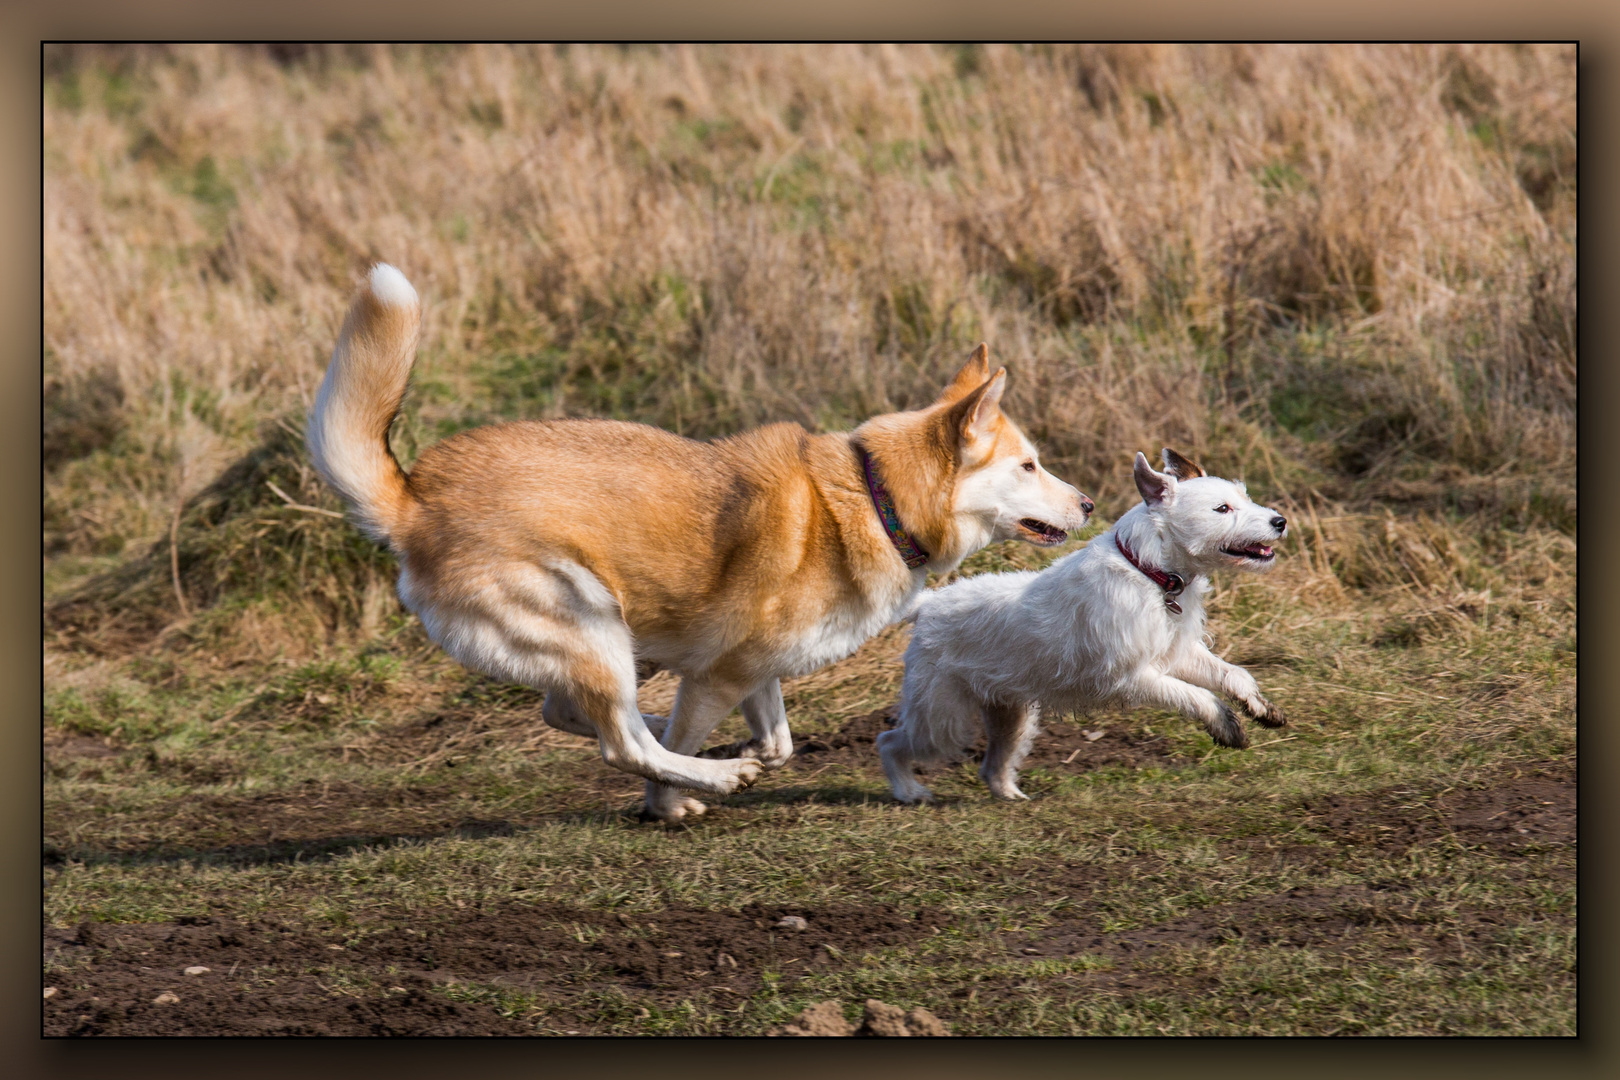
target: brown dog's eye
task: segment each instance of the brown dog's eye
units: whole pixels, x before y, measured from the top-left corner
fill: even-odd
[[[1022,469],[1027,472],[1032,472],[1036,471],[1036,464],[1031,460],[1026,460],[1021,465]]]
[[[1214,511],[1222,514],[1229,513],[1231,509],[1229,505],[1225,504],[1222,504],[1214,508]]]

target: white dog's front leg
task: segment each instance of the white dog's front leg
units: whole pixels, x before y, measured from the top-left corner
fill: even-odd
[[[1246,712],[1263,725],[1274,728],[1284,726],[1288,721],[1280,708],[1265,698],[1252,674],[1242,667],[1226,662],[1199,643],[1192,649],[1178,655],[1169,669],[1169,673],[1196,685],[1225,693],[1243,703]]]
[[[1150,667],[1139,668],[1128,694],[1133,701],[1173,709],[1199,721],[1217,744],[1235,748],[1245,748],[1248,744],[1248,739],[1235,713],[1210,690]]]

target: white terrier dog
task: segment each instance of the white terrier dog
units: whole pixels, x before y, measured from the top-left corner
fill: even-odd
[[[1145,502],[1129,509],[1110,530],[1044,571],[983,575],[923,595],[914,616],[917,625],[908,649],[898,724],[876,740],[894,796],[907,804],[931,799],[931,792],[914,777],[913,765],[958,757],[971,742],[981,721],[988,735],[981,775],[996,797],[1026,799],[1017,786],[1017,769],[1037,733],[1041,707],[1070,711],[1110,702],[1171,708],[1201,722],[1217,744],[1247,747],[1247,736],[1233,712],[1212,690],[1236,698],[1252,718],[1271,728],[1287,723],[1282,711],[1265,698],[1250,673],[1217,657],[1204,645],[1206,576],[1218,568],[1265,570],[1274,562],[1273,542],[1287,534],[1285,517],[1248,499],[1243,484],[1211,476],[1171,449],[1162,450],[1166,472],[1156,472],[1138,452],[1133,475]]]

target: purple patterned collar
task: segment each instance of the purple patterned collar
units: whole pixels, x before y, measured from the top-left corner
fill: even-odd
[[[915,569],[924,566],[931,557],[901,524],[893,500],[879,478],[870,455],[863,447],[855,444],[854,448],[861,461],[869,493],[877,512],[892,543],[909,568]]]

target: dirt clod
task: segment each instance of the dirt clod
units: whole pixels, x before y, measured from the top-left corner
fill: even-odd
[[[914,1007],[906,1013],[907,1026],[913,1037],[946,1037],[951,1034],[945,1023],[929,1010],[921,1007]]]
[[[950,1035],[949,1030],[939,1018],[929,1010],[916,1006],[909,1011],[869,998],[865,1004],[865,1012],[863,1024],[855,1034],[870,1037],[941,1037]]]
[[[854,1034],[855,1028],[843,1017],[841,1004],[836,1000],[827,1000],[807,1007],[776,1034],[792,1037],[846,1037]]]

